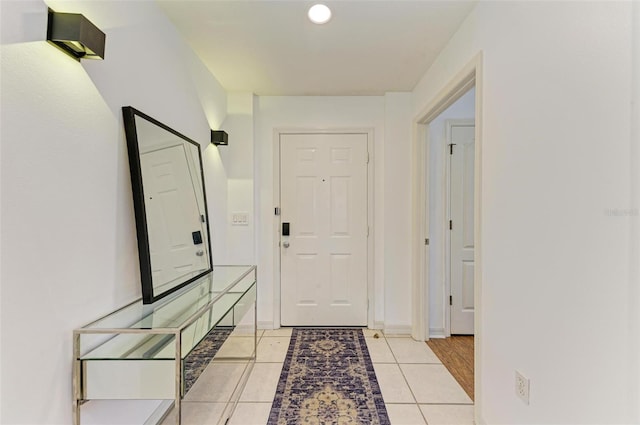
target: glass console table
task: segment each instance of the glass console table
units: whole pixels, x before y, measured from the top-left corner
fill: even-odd
[[[224,423],[233,411],[256,358],[257,340],[257,316],[256,312],[257,278],[255,266],[215,266],[212,272],[172,294],[152,304],[143,304],[141,298],[87,325],[73,331],[73,400],[74,425],[81,425],[81,405],[87,400],[121,400],[125,399],[172,400],[176,424],[181,422],[183,400],[204,369],[216,362],[238,365],[243,362],[240,373],[218,375],[234,378],[237,382],[223,384],[233,388],[218,400],[210,400],[224,406],[218,423]]]

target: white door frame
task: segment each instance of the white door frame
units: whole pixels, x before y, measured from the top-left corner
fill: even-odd
[[[474,283],[475,287],[474,298],[475,309],[474,338],[475,359],[474,363],[475,401],[475,412],[482,411],[479,407],[482,402],[481,383],[482,345],[482,264],[482,162],[483,72],[482,67],[483,56],[481,51],[444,86],[413,120],[413,132],[412,155],[413,159],[412,194],[412,225],[416,230],[412,243],[412,259],[413,307],[412,335],[416,340],[429,340],[429,246],[424,243],[429,236],[429,183],[428,178],[429,156],[429,124],[471,88],[475,86],[475,164],[474,187],[475,193],[474,210],[475,268]]]
[[[343,129],[339,128],[327,129],[285,129],[276,128],[273,132],[273,199],[274,211],[272,211],[272,223],[274,259],[273,268],[274,272],[273,277],[274,286],[273,301],[274,308],[273,315],[273,326],[278,329],[281,325],[281,301],[280,238],[280,217],[275,215],[275,208],[279,208],[280,204],[280,134],[367,134],[367,147],[369,158],[367,169],[367,197],[368,203],[367,207],[368,225],[369,230],[367,244],[367,293],[368,305],[367,320],[369,329],[374,327],[375,294],[374,277],[375,236],[374,203],[374,132],[372,128],[353,128]]]
[[[444,297],[444,334],[447,338],[451,336],[451,305],[447,301],[451,293],[451,231],[445,231],[445,242],[443,247],[444,251],[445,266]],[[445,154],[444,208],[446,220],[451,220],[451,199],[450,195],[451,187],[450,183],[451,177],[451,155]],[[451,143],[451,130],[453,126],[466,126],[475,125],[475,119],[447,119],[445,122],[445,149],[447,143]],[[429,285],[425,288],[429,292]],[[427,257],[426,262],[430,261]]]

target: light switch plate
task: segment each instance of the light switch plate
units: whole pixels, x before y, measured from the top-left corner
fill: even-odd
[[[233,212],[231,216],[231,224],[235,226],[248,226],[248,213],[246,212]]]

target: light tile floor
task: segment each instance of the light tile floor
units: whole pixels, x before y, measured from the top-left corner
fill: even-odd
[[[425,343],[412,340],[408,337],[386,336],[381,331],[365,329],[365,338],[392,425],[473,425],[473,403],[455,380]],[[277,330],[259,331],[258,354],[256,363],[250,375],[230,424],[235,425],[266,425],[291,336],[291,329],[282,328]],[[190,402],[211,400],[209,391],[194,387],[187,398]],[[196,424],[213,413],[195,409],[188,419],[183,416],[183,423]],[[219,387],[219,374],[238,374],[237,368],[229,364],[230,369],[207,371],[217,383],[217,391],[229,391]],[[207,376],[201,376],[196,385],[205,386],[208,381]],[[245,340],[237,343],[244,344]]]

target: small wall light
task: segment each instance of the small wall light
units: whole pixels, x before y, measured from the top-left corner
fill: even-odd
[[[104,59],[105,41],[106,37],[105,34],[81,14],[59,13],[49,9],[48,17],[47,40],[58,47],[77,60],[84,59]]]
[[[211,143],[212,143],[217,146],[224,146],[228,145],[228,135],[225,131],[219,130],[212,130],[211,133]]]

